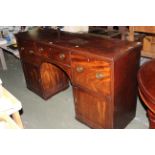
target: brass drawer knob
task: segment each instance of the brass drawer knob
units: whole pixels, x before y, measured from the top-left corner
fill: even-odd
[[[78,66],[76,69],[77,72],[80,73],[84,71],[84,68],[82,66]]]
[[[53,43],[54,42],[50,42],[48,43],[52,45]]]
[[[29,53],[32,54],[35,52],[33,50],[29,50]]]
[[[45,50],[43,48],[39,48],[39,52],[43,52]]]
[[[59,55],[59,57],[61,60],[65,59],[65,53],[64,55],[63,53]]]
[[[21,51],[25,50],[24,49],[24,47],[21,47]]]
[[[103,79],[104,78],[104,74],[99,72],[97,73],[96,74],[96,78],[99,79]]]

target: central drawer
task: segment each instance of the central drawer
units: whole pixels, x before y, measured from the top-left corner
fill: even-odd
[[[74,61],[72,61],[72,71],[73,81],[73,85],[82,87],[103,95],[104,94],[106,95],[110,95],[111,91],[111,68],[109,63],[99,60],[93,60],[89,59],[89,62],[83,61],[77,59]]]
[[[53,47],[52,51],[50,55],[50,56],[54,62],[55,61],[57,63],[64,64],[62,65],[70,66],[71,62],[70,57],[70,52],[68,50],[60,48],[54,47]]]
[[[46,45],[41,43],[36,43],[35,46],[35,50],[36,48],[35,54],[44,58],[49,58],[50,55],[52,51],[52,47],[50,45]]]

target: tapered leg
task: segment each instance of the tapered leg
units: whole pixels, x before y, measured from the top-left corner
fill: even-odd
[[[19,114],[19,112],[16,112],[12,114],[12,116],[14,120],[18,125],[20,128],[24,128],[23,125],[21,118]]]

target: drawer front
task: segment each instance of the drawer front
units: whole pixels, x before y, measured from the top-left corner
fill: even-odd
[[[100,61],[89,60],[89,62],[75,61],[72,62],[72,67],[73,81],[73,85],[79,86],[90,90],[91,91],[101,94],[110,95],[111,91],[111,68],[109,63],[105,62],[98,60]]]
[[[20,55],[21,59],[25,61],[26,60],[27,61],[28,60],[32,60],[32,64],[34,59],[35,59],[36,55],[35,54],[36,52],[34,47],[32,46],[22,46],[18,48],[20,48]]]
[[[42,57],[43,58],[48,58],[50,54],[51,50],[51,47],[50,46],[39,43],[34,43],[23,41],[19,43],[19,50],[21,51],[21,55],[25,56],[26,55],[33,56],[33,55]]]
[[[26,40],[19,40],[18,42],[18,46],[21,47],[30,47],[34,46],[34,42],[29,40],[30,41]]]
[[[36,66],[39,66],[40,65],[42,60],[35,54],[36,52],[35,48],[32,46],[19,46],[21,60],[22,62],[26,62],[32,64]]]
[[[50,55],[51,55],[53,61],[57,61],[55,62],[68,66],[70,66],[71,61],[70,58],[70,52],[67,50],[66,50],[59,48],[53,47],[53,49]]]
[[[36,43],[36,53],[35,54],[42,57],[46,58],[50,58],[49,57],[52,51],[52,49],[49,45],[45,45],[41,43]]]
[[[35,46],[34,42],[21,40],[18,42],[18,47],[20,52],[21,58],[25,58],[24,57],[29,55],[33,55],[37,52],[35,50]]]

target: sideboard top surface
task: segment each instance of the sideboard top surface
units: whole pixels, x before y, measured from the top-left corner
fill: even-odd
[[[29,40],[41,42],[45,44],[49,44],[55,46],[64,47],[62,48],[67,48],[72,51],[75,52],[89,53],[105,57],[109,59],[116,59],[116,58],[121,56],[122,55],[126,52],[133,48],[141,46],[142,45],[135,42],[123,41],[119,39],[106,38],[93,36],[88,33],[80,34],[76,33],[72,33],[60,31],[59,32],[55,30],[45,30],[40,28],[36,28],[36,29],[26,32],[21,32],[17,34],[16,35],[17,39],[20,39]]]

